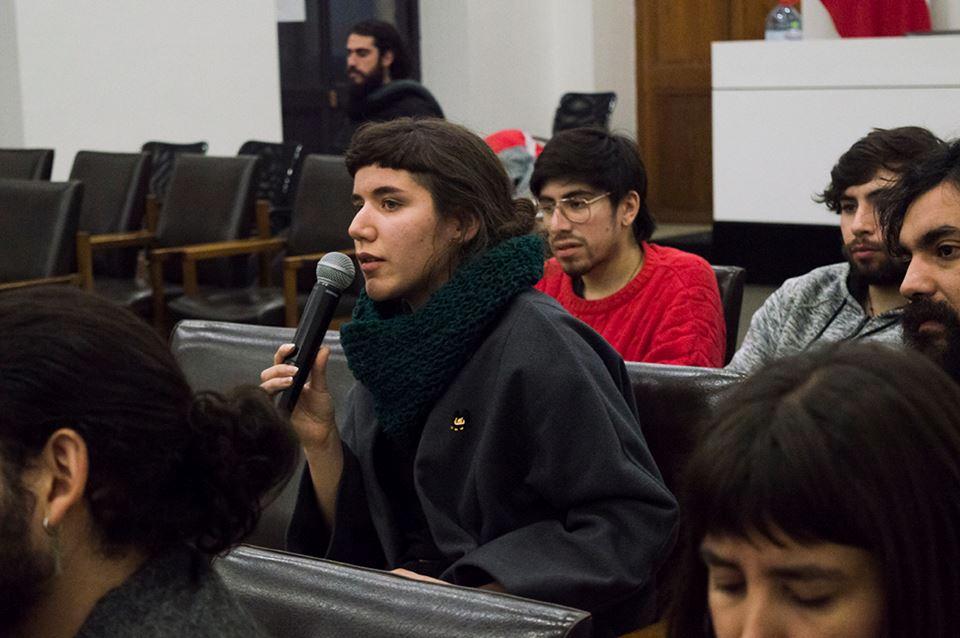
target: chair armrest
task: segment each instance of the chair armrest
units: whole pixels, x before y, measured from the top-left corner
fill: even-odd
[[[129,232],[89,235],[90,246],[92,250],[97,250],[128,247],[145,247],[154,241],[156,237],[154,233],[148,230],[141,230]]]
[[[101,250],[130,247],[147,247],[155,240],[154,232],[147,230],[93,235],[85,231],[79,231],[76,236],[79,285],[89,291],[94,291],[94,285],[92,253],[97,250]]]
[[[286,256],[283,261],[283,288],[285,308],[285,326],[290,327],[296,327],[299,320],[299,310],[297,302],[297,273],[304,264],[320,260],[328,252],[320,252],[307,254]],[[337,251],[349,256],[355,256],[355,250],[351,248]]]
[[[182,258],[184,295],[194,296],[199,293],[196,265],[198,261],[216,258],[247,254],[262,254],[278,251],[286,244],[285,240],[280,238],[268,239],[247,239],[172,247],[150,250],[150,259],[162,260],[172,255]]]
[[[57,285],[62,284],[77,285],[80,283],[78,274],[67,275],[10,282],[0,282],[0,291],[6,291],[42,285]]]
[[[278,250],[285,245],[285,240],[281,238],[271,238],[267,239],[245,239],[152,249],[150,255],[163,258],[173,255],[195,261],[246,254],[256,254]]]

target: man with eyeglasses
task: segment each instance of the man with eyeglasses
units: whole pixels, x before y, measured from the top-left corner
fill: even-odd
[[[619,352],[624,360],[711,367],[723,366],[725,343],[725,326],[716,278],[710,265],[698,256],[647,242],[656,226],[646,204],[647,176],[637,147],[630,139],[598,129],[581,128],[560,132],[548,142],[536,163],[530,184],[553,257],[546,262],[544,277],[535,287],[557,299],[570,313],[593,328]]]

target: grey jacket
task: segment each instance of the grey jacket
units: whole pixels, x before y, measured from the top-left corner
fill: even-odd
[[[150,559],[119,587],[109,592],[99,600],[77,634],[75,638],[115,638],[120,637],[155,638],[266,638],[266,634],[232,597],[219,577],[211,568],[207,558],[186,548],[169,551]]]
[[[747,374],[769,361],[803,351],[815,344],[855,340],[870,340],[898,345],[902,344],[901,307],[873,317],[868,316],[858,299],[862,297],[850,276],[850,264],[840,263],[818,268],[802,276],[789,279],[768,298],[752,318],[749,329],[741,346],[726,369]]]

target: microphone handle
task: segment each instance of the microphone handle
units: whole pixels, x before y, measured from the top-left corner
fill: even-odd
[[[309,297],[294,338],[295,351],[283,361],[285,363],[297,366],[298,370],[293,379],[293,384],[279,395],[277,405],[288,413],[292,412],[311,370],[313,364],[333,317],[340,296],[340,292],[319,282],[314,287]]]

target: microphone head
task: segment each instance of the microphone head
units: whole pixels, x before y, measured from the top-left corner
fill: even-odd
[[[324,255],[317,265],[316,272],[317,283],[322,283],[340,292],[349,287],[355,278],[355,267],[351,258],[339,252],[331,252]]]

